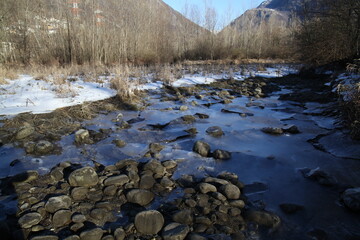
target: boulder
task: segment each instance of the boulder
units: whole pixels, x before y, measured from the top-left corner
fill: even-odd
[[[230,200],[234,200],[239,199],[240,195],[240,189],[236,186],[232,184],[225,184],[227,185],[223,185],[220,187],[220,191]]]
[[[71,190],[71,196],[74,201],[80,201],[86,199],[87,195],[87,194],[89,191],[89,189],[85,187],[76,187]]]
[[[28,137],[34,133],[35,132],[35,128],[29,124],[25,123],[23,127],[19,129],[15,136],[16,140],[20,140]]]
[[[165,227],[163,231],[162,236],[164,240],[181,240],[185,239],[188,234],[190,230],[190,229],[187,225],[176,223],[171,223]]]
[[[206,131],[207,134],[214,137],[220,137],[224,135],[223,131],[222,130],[219,126],[211,126],[213,127],[209,127]]]
[[[209,192],[217,192],[217,188],[213,185],[208,183],[200,183],[198,186],[200,192],[204,194],[208,193]]]
[[[193,151],[199,154],[204,157],[208,157],[210,153],[210,145],[208,143],[201,141],[196,141],[193,147]]]
[[[19,218],[18,222],[21,227],[22,228],[26,229],[36,225],[41,222],[42,218],[42,217],[39,213],[35,212],[30,212],[32,213],[28,213]]]
[[[149,145],[149,149],[150,153],[155,154],[161,152],[165,147],[162,145],[158,143],[152,143],[150,144]]]
[[[104,184],[105,186],[109,186],[113,185],[117,186],[121,186],[129,182],[129,177],[127,175],[123,174],[122,175],[114,176],[108,177],[110,178],[105,179]]]
[[[147,190],[141,189],[133,189],[126,194],[126,199],[127,197],[128,202],[139,204],[139,205],[144,206],[148,205],[154,198],[154,194],[151,192]]]
[[[74,214],[71,219],[74,223],[82,223],[86,221],[86,216],[82,214]]]
[[[194,219],[192,210],[187,209],[176,212],[173,216],[173,221],[182,224],[190,225],[192,224]]]
[[[220,150],[218,149],[214,151],[213,154],[213,158],[220,160],[226,160],[231,158],[231,153],[227,151],[223,150]]]
[[[85,129],[81,129],[75,132],[75,142],[78,144],[82,144],[89,143],[91,142],[90,135],[89,131]]]
[[[48,141],[42,140],[37,143],[36,142],[35,149],[35,153],[40,155],[45,154],[51,153],[54,149],[54,145],[50,142]]]
[[[180,106],[179,110],[182,111],[187,111],[188,110],[188,106],[184,105]]]
[[[135,216],[135,220],[134,222],[136,230],[140,233],[146,235],[153,235],[158,233],[162,228],[164,224],[164,219],[161,213],[155,210],[151,210],[147,211],[143,211],[139,213]]]
[[[47,212],[53,213],[61,209],[69,209],[69,206],[70,208],[72,202],[70,197],[66,195],[61,195],[63,196],[58,196],[49,198],[45,205],[45,208]]]
[[[113,140],[113,142],[117,147],[122,148],[126,146],[126,142],[124,140],[116,139],[117,140]]]
[[[343,193],[341,198],[347,208],[348,207],[350,210],[355,211],[360,211],[360,188],[350,188],[352,189],[348,189]]]
[[[53,227],[58,228],[66,225],[70,223],[71,221],[71,215],[72,215],[71,211],[67,210],[60,210],[56,212],[55,213],[52,218],[52,223]]]
[[[115,240],[124,240],[126,236],[126,234],[123,228],[117,228],[114,232],[114,234]]]
[[[101,228],[94,228],[96,229],[86,230],[82,231],[80,234],[80,239],[83,240],[101,240],[102,237],[104,232]]]
[[[84,167],[74,171],[69,175],[69,179],[68,180],[70,185],[74,187],[91,187],[97,185],[99,180],[98,176],[93,167]]]

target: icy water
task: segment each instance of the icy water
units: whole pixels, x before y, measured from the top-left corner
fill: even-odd
[[[37,170],[44,173],[58,163],[66,160],[87,165],[93,165],[93,161],[106,165],[113,164],[121,159],[135,158],[143,162],[150,143],[157,142],[165,146],[158,156],[160,160],[174,159],[180,161],[174,179],[186,173],[199,176],[215,174],[224,170],[236,173],[241,181],[246,184],[245,193],[253,204],[263,205],[266,210],[273,211],[282,218],[282,226],[276,232],[270,233],[264,239],[311,239],[313,235],[320,239],[325,231],[329,239],[357,239],[352,236],[360,236],[360,216],[346,209],[339,200],[341,192],[346,186],[360,187],[360,144],[351,140],[340,130],[336,129],[336,119],[315,114],[328,106],[315,103],[308,103],[304,107],[295,103],[277,100],[280,93],[274,93],[270,98],[254,99],[243,97],[234,99],[231,104],[220,104],[216,99],[208,97],[201,100],[190,97],[183,102],[163,101],[159,90],[149,94],[147,101],[149,105],[144,111],[121,111],[124,120],[133,122],[130,129],[120,130],[113,121],[120,112],[115,112],[105,115],[100,115],[96,118],[83,124],[85,128],[90,130],[111,129],[109,136],[96,144],[77,147],[74,143],[74,135],[65,136],[57,144],[63,149],[61,154],[36,158],[25,154],[24,150],[11,145],[5,145],[0,148],[0,178],[10,176],[28,170]],[[226,150],[232,153],[231,160],[219,161],[210,158],[203,158],[191,151],[196,140],[202,140],[210,144],[212,150],[219,149]],[[304,178],[300,170],[304,168],[319,168],[337,180],[337,185],[330,187],[324,186],[315,181]],[[283,127],[296,125],[302,133],[276,136],[263,133],[261,129],[265,127]],[[164,125],[185,115],[193,115],[199,112],[210,116],[206,119],[198,119],[192,124],[173,123],[161,129],[155,129],[153,125]],[[285,214],[278,206],[283,203],[294,203],[304,206],[304,209],[294,214]],[[1,215],[15,210],[16,202],[6,198],[1,201],[3,211]],[[206,129],[212,126],[220,126],[224,132],[224,136],[216,138],[206,134]],[[122,139],[128,144],[120,149],[111,142],[116,139]],[[325,135],[317,141],[323,149],[315,148],[310,141],[320,135]],[[191,137],[185,130],[196,127],[198,133]],[[177,109],[184,104],[190,108],[185,111],[164,109],[170,108]],[[247,117],[242,117],[235,112],[246,113]],[[193,106],[191,101],[196,101],[199,105]],[[208,108],[204,104],[213,103]],[[229,113],[223,109],[234,112]]]

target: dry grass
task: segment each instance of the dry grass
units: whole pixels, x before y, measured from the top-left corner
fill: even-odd
[[[117,91],[117,94],[120,99],[127,99],[131,100],[135,95],[135,92],[136,82],[131,80],[130,75],[131,74],[129,66],[125,65],[120,65],[122,66],[118,66],[111,69],[111,72],[114,74],[111,80],[111,87]]]
[[[360,140],[360,86],[354,86],[353,89],[349,90],[349,92],[347,96],[349,100],[347,101],[342,101],[340,106],[345,120],[346,125],[348,126],[351,132],[350,132],[352,137],[357,140]]]
[[[9,83],[8,82],[7,80],[13,80],[18,78],[18,74],[16,69],[10,69],[3,66],[0,66],[0,85],[5,84]]]

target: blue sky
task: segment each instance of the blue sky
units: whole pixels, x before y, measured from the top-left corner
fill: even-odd
[[[162,0],[167,4],[173,8],[181,13],[183,13],[186,2],[189,6],[196,5],[202,13],[206,4],[212,8],[216,9],[218,16],[218,28],[222,28],[222,25],[226,25],[239,16],[248,9],[256,7],[265,0]]]

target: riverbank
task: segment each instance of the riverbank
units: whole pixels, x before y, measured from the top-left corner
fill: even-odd
[[[17,229],[29,237],[56,235],[63,238],[76,235],[80,237],[93,230],[98,239],[125,236],[129,238],[166,238],[167,234],[176,232],[191,239],[197,239],[201,236],[209,239],[250,239],[262,237],[268,239],[302,239],[325,236],[329,239],[343,239],[360,236],[356,201],[348,201],[354,194],[351,190],[360,186],[359,143],[350,139],[333,110],[337,103],[337,99],[328,83],[329,75],[291,75],[280,78],[266,78],[254,75],[242,80],[231,78],[215,81],[209,84],[159,88],[148,91],[138,102],[136,109],[124,108],[116,100],[97,103],[92,118],[78,116],[77,125],[62,133],[59,123],[57,138],[50,138],[51,132],[56,132],[56,124],[43,124],[52,113],[41,115],[25,114],[22,120],[21,115],[5,121],[2,126],[15,122],[29,122],[28,126],[14,127],[8,131],[0,153],[3,158],[1,167],[3,218],[18,221],[23,230]],[[90,167],[99,180],[93,182],[91,186],[74,185],[71,175],[86,166]],[[136,222],[136,215],[151,215],[151,219],[165,219],[156,232],[146,233]],[[145,192],[147,196],[154,195],[156,199],[143,204],[129,215],[128,203],[133,204],[130,192]],[[16,194],[10,190],[12,176],[30,170],[35,170],[41,175],[31,172],[22,180],[21,189]],[[49,210],[49,200],[62,194],[66,205],[63,209]],[[224,186],[230,183],[242,192],[239,196],[230,197],[226,195]],[[76,200],[71,193],[83,190],[84,199]],[[35,223],[28,224],[22,217],[30,213]],[[74,217],[78,211],[84,221],[78,222]],[[227,220],[234,218],[240,219],[235,226]],[[153,183],[149,189],[140,183],[144,177],[143,183]],[[107,195],[111,188],[120,195]],[[232,201],[243,201],[242,205],[232,205]],[[114,200],[122,199],[120,205],[113,205]],[[215,180],[207,181],[208,176],[227,181]],[[109,184],[111,178],[119,178],[114,184]],[[97,219],[96,213],[103,214],[105,218]],[[100,219],[109,219],[110,223],[104,224]],[[166,169],[161,175],[155,169]],[[127,181],[117,186],[120,178]],[[67,219],[66,223],[59,223],[58,219]],[[182,212],[181,218],[175,217],[177,212]],[[108,104],[115,105],[104,112]],[[148,163],[157,167],[147,169]],[[58,116],[54,113],[53,118],[55,123]],[[129,164],[121,165],[127,159]],[[173,221],[179,224],[169,226]],[[223,175],[224,171],[232,174]],[[144,212],[152,210],[160,212]],[[18,135],[24,138],[16,139]]]

